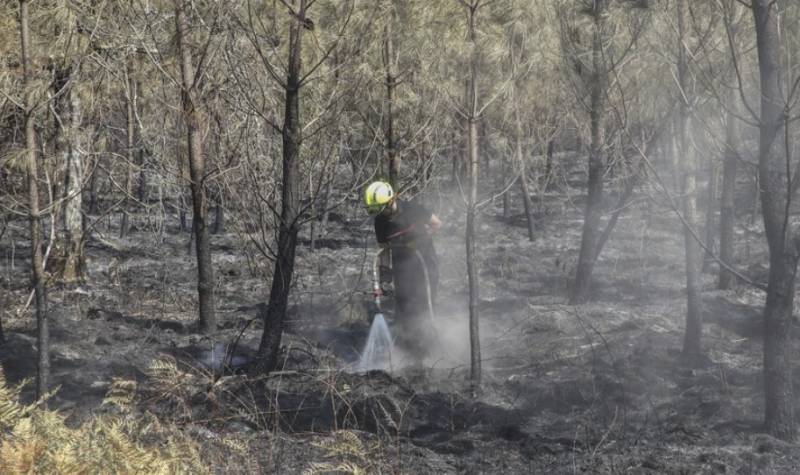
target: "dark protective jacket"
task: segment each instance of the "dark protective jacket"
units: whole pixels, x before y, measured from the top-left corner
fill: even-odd
[[[383,244],[388,243],[391,254],[396,306],[395,311],[395,323],[400,331],[396,333],[399,343],[420,357],[424,356],[430,343],[430,310],[428,304],[428,291],[426,287],[425,270],[427,270],[431,301],[435,303],[439,278],[438,262],[432,239],[426,227],[433,213],[423,206],[412,202],[397,201],[397,211],[389,215],[381,214],[375,218],[375,229],[377,241]]]

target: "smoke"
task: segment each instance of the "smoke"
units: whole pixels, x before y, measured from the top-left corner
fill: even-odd
[[[435,344],[429,354],[426,364],[433,367],[444,368],[453,368],[461,365],[468,364],[470,356],[468,315],[464,313],[456,314],[437,315],[433,323],[436,334]]]

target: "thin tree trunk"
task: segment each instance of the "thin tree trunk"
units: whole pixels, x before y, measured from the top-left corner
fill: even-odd
[[[321,208],[323,211],[319,228],[318,234],[321,235],[325,233],[327,229],[327,226],[330,214],[329,203],[331,193],[333,184],[333,180],[329,178],[329,180],[325,187],[325,190],[321,204]],[[315,249],[315,246],[312,246],[312,249]]]
[[[753,0],[752,7],[755,22],[760,76],[761,106],[758,172],[762,213],[770,257],[769,279],[764,314],[764,359],[765,427],[772,436],[791,441],[796,437],[792,375],[792,315],[800,238],[793,236],[791,227],[787,225],[791,197],[787,173],[790,162],[790,138],[785,120],[788,114],[784,105],[781,66],[782,45],[779,30],[778,13],[782,3],[774,0]]]
[[[213,228],[213,234],[220,234],[224,232],[225,226],[225,214],[223,205],[221,192],[216,193],[215,206],[215,218]]]
[[[5,291],[0,294],[0,346],[6,343],[3,324],[3,318],[5,311]]]
[[[604,103],[603,99],[606,73],[602,58],[602,13],[598,12],[595,16],[592,45],[592,84],[590,102],[591,140],[588,169],[588,193],[583,226],[580,252],[570,303],[575,304],[584,302],[588,299],[591,281],[591,276],[596,259],[595,252],[602,210],[603,192],[604,194],[603,174],[605,170],[605,162],[602,150],[603,133],[602,126],[602,119]]]
[[[88,214],[93,215],[97,213],[98,195],[98,189],[100,181],[98,178],[100,171],[99,162],[103,154],[97,153],[91,166],[92,172],[89,182],[89,195]]]
[[[83,174],[83,158],[78,146],[81,103],[76,94],[69,94],[70,106],[70,115],[68,125],[65,129],[69,141],[66,156],[65,192],[66,198],[64,206],[64,222],[66,234],[65,251],[65,260],[62,278],[67,282],[81,281],[85,278],[86,262],[83,250],[84,244],[84,222],[82,213],[83,203],[82,196]]]
[[[387,156],[389,171],[389,177],[391,185],[397,189],[401,163],[400,158],[397,154],[394,133],[394,117],[393,113],[394,105],[394,97],[396,85],[396,74],[394,60],[394,46],[392,25],[394,15],[390,8],[384,30],[382,58],[385,74],[386,100],[385,105],[385,147]]]
[[[453,186],[456,186],[459,180],[459,167],[462,162],[462,148],[458,133],[454,131],[451,143],[451,182]]]
[[[476,35],[476,18],[478,3],[468,7],[468,25],[469,39],[471,51],[468,96],[468,116],[467,137],[469,182],[465,241],[466,247],[466,258],[469,293],[469,323],[471,366],[470,377],[474,390],[480,386],[482,374],[479,322],[479,279],[476,249],[476,222],[477,189],[479,168],[480,150],[478,130],[478,88],[479,54]]]
[[[719,185],[719,173],[717,161],[712,159],[709,168],[709,172],[707,192],[707,200],[705,204],[706,209],[705,216],[705,240],[706,250],[702,270],[703,273],[709,272],[710,267],[714,260],[714,255],[717,248],[716,241],[718,234],[718,222],[716,212],[718,201],[717,197]]]
[[[300,197],[299,157],[302,140],[302,127],[300,121],[299,95],[301,67],[303,21],[305,21],[305,10],[306,0],[299,0],[299,7],[297,11],[297,21],[293,21],[289,30],[289,45],[283,130],[282,139],[283,144],[281,209],[277,253],[272,281],[269,303],[261,315],[264,320],[264,328],[258,351],[261,369],[268,372],[274,370],[278,363],[280,344],[285,325],[288,302],[293,277],[299,225],[298,221]]]
[[[520,179],[520,186],[526,218],[528,237],[531,242],[535,240],[535,222],[533,214],[533,205],[531,199],[527,172],[527,168],[524,157],[522,137],[523,131],[518,107],[515,107],[515,115],[516,145],[515,149],[517,162],[519,167]]]
[[[214,279],[210,248],[209,230],[207,225],[208,219],[208,203],[205,182],[205,159],[203,153],[201,131],[203,118],[200,109],[195,80],[195,74],[191,51],[186,43],[187,39],[188,26],[183,7],[184,0],[174,0],[177,43],[181,59],[180,64],[182,86],[181,97],[184,119],[186,123],[187,133],[190,179],[193,209],[193,226],[196,242],[196,252],[198,271],[199,329],[203,334],[215,331],[217,326],[214,305]]]
[[[195,237],[195,224],[193,219],[192,221],[189,232],[190,235],[187,241],[186,248],[187,255],[191,255],[194,249],[196,248],[195,243],[196,238]]]
[[[719,240],[720,244],[719,255],[721,261],[729,265],[734,265],[734,245],[735,203],[736,180],[738,161],[737,151],[738,147],[738,129],[735,116],[729,112],[727,118],[726,128],[725,151],[723,166],[722,187],[720,202],[720,235]],[[718,288],[722,290],[731,289],[734,283],[734,275],[724,266],[719,267]]]
[[[185,198],[183,189],[179,189],[179,223],[181,232],[186,232],[187,230],[192,233],[191,228],[188,223]]]
[[[186,176],[184,155],[182,152],[180,144],[180,137],[182,134],[182,121],[176,121],[176,137],[175,154],[177,161],[177,203],[179,218],[179,224],[180,232],[186,232],[189,228],[187,221],[186,204],[185,200],[184,185]]]
[[[134,73],[133,60],[129,57],[126,62],[126,73],[125,77],[126,85],[125,99],[126,109],[126,149],[125,153],[126,161],[125,195],[122,207],[122,212],[120,228],[120,237],[126,237],[130,230],[130,222],[131,200],[133,192],[133,183],[135,152],[135,113],[137,89],[137,84],[134,78]]]
[[[145,158],[146,152],[145,148],[140,142],[137,155],[138,155],[137,165],[139,168],[139,174],[137,190],[137,198],[140,203],[146,203],[149,199],[147,195],[147,181],[146,160]]]
[[[469,176],[470,180],[469,184],[466,233],[466,248],[467,270],[469,286],[469,318],[471,357],[471,370],[470,377],[474,384],[479,385],[481,380],[481,354],[479,332],[479,287],[475,245],[475,227],[477,192],[477,182],[479,158],[479,149],[477,133],[477,125],[474,121],[470,121],[468,130],[469,152]]]
[[[502,180],[500,182],[501,189],[505,188],[511,176],[510,169],[512,168],[508,158],[503,158],[502,163],[502,171],[501,176]],[[511,210],[511,204],[510,200],[511,194],[509,190],[504,190],[502,197],[502,215],[505,220],[509,219]]]
[[[48,391],[50,375],[49,338],[48,319],[45,296],[40,214],[39,203],[37,150],[34,116],[35,112],[30,53],[29,4],[28,0],[20,0],[20,19],[21,51],[23,71],[23,87],[25,91],[25,113],[24,122],[26,145],[28,179],[30,236],[31,242],[32,284],[35,294],[35,300],[37,324],[37,374],[36,387],[37,397],[41,397]]]
[[[548,190],[552,187],[553,179],[553,157],[555,149],[555,139],[554,134],[550,134],[552,135],[548,138],[546,152],[545,177],[545,181],[543,189]]]
[[[55,118],[54,151],[59,158],[60,173],[58,190],[55,195],[57,200],[64,200],[60,207],[59,220],[61,225],[58,229],[56,252],[61,265],[56,270],[59,278],[67,283],[83,280],[86,260],[83,255],[83,234],[82,201],[83,168],[82,159],[78,146],[81,105],[77,94],[73,93],[73,76],[76,72],[72,65],[56,67],[52,88],[56,98],[53,109]]]
[[[480,156],[483,160],[483,166],[480,171],[487,177],[487,181],[489,182],[493,181],[494,175],[491,166],[491,158],[489,153],[487,153],[489,149],[488,132],[488,127],[482,116],[477,118],[479,119],[478,127],[478,133],[479,149],[483,152]]]
[[[677,151],[683,203],[685,259],[687,294],[687,306],[686,325],[683,346],[683,355],[690,359],[696,359],[701,353],[701,329],[702,321],[701,282],[700,278],[701,274],[702,259],[699,244],[692,234],[691,229],[697,229],[697,194],[696,183],[697,167],[695,155],[688,147],[689,95],[687,88],[688,66],[685,43],[685,18],[686,0],[678,0],[677,7],[679,37],[678,42],[678,76],[679,94],[683,99],[680,103],[680,112],[678,118]]]

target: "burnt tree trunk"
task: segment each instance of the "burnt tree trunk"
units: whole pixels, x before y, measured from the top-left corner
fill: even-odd
[[[580,252],[570,299],[570,303],[575,304],[584,302],[588,299],[591,281],[591,276],[596,260],[595,253],[601,218],[604,189],[603,176],[606,166],[602,149],[603,145],[603,131],[602,120],[604,104],[604,94],[606,75],[602,49],[603,11],[594,12],[592,47],[592,63],[590,103],[591,140],[588,167],[588,193],[583,225]]]
[[[477,263],[475,244],[475,230],[477,191],[477,180],[479,164],[479,148],[477,132],[477,124],[474,120],[470,120],[468,130],[469,156],[469,183],[466,234],[466,253],[469,295],[469,326],[470,332],[471,366],[470,378],[474,384],[479,385],[481,378],[481,354],[479,332],[479,287]]]
[[[183,0],[174,0],[175,12],[176,34],[180,59],[181,80],[182,84],[181,97],[183,116],[187,130],[188,156],[193,212],[193,229],[196,242],[196,255],[198,270],[199,330],[203,333],[208,333],[216,330],[216,318],[214,306],[214,280],[211,256],[208,224],[208,202],[205,181],[205,158],[203,154],[202,131],[203,118],[201,113],[191,49],[187,44],[188,24],[185,16]]]
[[[530,241],[534,241],[535,237],[535,223],[533,213],[533,207],[527,173],[527,167],[525,162],[522,141],[522,137],[523,131],[520,117],[518,107],[515,107],[515,119],[516,141],[515,149],[517,162],[519,167],[520,179],[520,190],[522,195],[527,226],[528,237]]]
[[[146,155],[148,152],[143,144],[141,142],[139,145],[137,156],[138,155],[137,165],[139,168],[139,173],[136,196],[138,201],[141,203],[147,203],[148,200],[147,189],[148,184],[147,179]]]
[[[717,197],[719,186],[719,168],[716,159],[710,160],[708,173],[707,198],[705,205],[705,240],[706,250],[703,262],[702,272],[709,272],[711,264],[714,262],[714,255],[717,248],[716,242],[716,238],[718,234],[718,221],[716,212],[718,201]]]
[[[394,100],[395,90],[397,83],[397,74],[395,70],[395,59],[393,33],[392,27],[393,19],[393,13],[390,9],[384,31],[382,58],[385,75],[385,86],[386,90],[385,107],[385,124],[384,133],[385,147],[389,170],[389,180],[394,189],[398,190],[401,161],[397,153],[394,132]]]
[[[215,216],[213,228],[213,234],[220,234],[224,232],[225,228],[225,213],[223,203],[222,191],[219,189],[215,197]]]
[[[796,435],[792,378],[792,353],[791,348],[792,318],[799,239],[788,223],[788,214],[791,197],[787,173],[790,164],[789,149],[789,136],[786,120],[788,113],[783,99],[781,63],[782,47],[779,30],[778,13],[782,3],[774,0],[753,0],[752,5],[756,30],[760,77],[761,105],[758,172],[762,213],[770,257],[769,279],[764,314],[764,360],[765,428],[771,435],[786,440],[793,440]]]
[[[70,142],[66,156],[65,192],[66,198],[64,205],[64,224],[66,233],[65,246],[65,262],[62,277],[65,282],[83,281],[86,271],[86,261],[84,251],[84,232],[82,208],[83,166],[83,157],[77,146],[80,103],[77,97],[73,96],[71,100],[71,114],[69,132]]]
[[[63,234],[59,232],[56,248],[59,255],[53,257],[59,260],[58,269],[54,269],[62,280],[69,283],[83,280],[86,266],[83,250],[82,188],[83,184],[83,158],[78,145],[81,105],[78,95],[73,92],[75,68],[71,66],[57,67],[53,87],[56,97],[53,109],[56,121],[54,150],[59,159],[62,182],[57,199],[63,199],[59,218],[62,224]]]
[[[289,36],[284,118],[282,133],[282,181],[281,208],[276,257],[268,305],[261,315],[264,321],[264,328],[258,351],[261,369],[268,372],[274,370],[278,364],[280,344],[285,325],[288,302],[294,272],[295,256],[298,237],[300,196],[299,157],[302,140],[302,130],[299,103],[303,25],[306,11],[306,0],[299,0],[296,19],[290,25]]]
[[[0,346],[4,344],[6,340],[5,339],[4,329],[3,324],[3,318],[5,311],[5,291],[0,294]]]
[[[460,165],[463,160],[463,152],[460,137],[459,132],[454,130],[451,142],[451,184],[455,187],[459,182]]]
[[[678,173],[682,195],[682,211],[684,219],[684,239],[687,294],[687,307],[686,324],[682,351],[683,356],[691,360],[696,359],[701,353],[702,316],[701,287],[701,274],[702,258],[699,244],[693,235],[692,230],[697,228],[697,188],[696,184],[697,168],[695,153],[689,150],[688,142],[689,108],[690,94],[688,90],[688,65],[685,32],[685,20],[686,0],[677,0],[678,29],[678,81],[680,101],[677,128],[677,143],[674,151],[677,155]]]
[[[726,124],[725,152],[724,153],[720,205],[719,242],[719,257],[721,261],[730,266],[734,264],[734,228],[736,215],[735,210],[735,200],[736,180],[738,161],[738,131],[736,119],[733,113],[728,113]],[[718,288],[722,290],[731,289],[735,281],[733,273],[724,266],[720,266],[718,280]]]
[[[553,175],[554,171],[553,162],[553,157],[555,149],[555,134],[552,132],[547,141],[546,156],[545,173],[543,190],[548,190],[552,187],[553,181]]]
[[[130,230],[130,213],[132,205],[133,183],[135,152],[136,143],[135,142],[136,135],[135,128],[136,127],[135,110],[137,99],[137,83],[134,78],[134,73],[133,60],[129,57],[126,61],[125,84],[126,128],[126,149],[125,154],[126,162],[126,172],[124,193],[125,193],[120,226],[120,237],[126,237]]]
[[[34,289],[37,325],[37,372],[36,387],[37,397],[41,397],[48,391],[50,378],[49,333],[48,319],[45,295],[41,221],[39,203],[37,146],[34,120],[35,104],[30,53],[29,4],[28,0],[20,0],[20,18],[21,56],[23,71],[23,86],[25,93],[24,127],[26,144],[29,218],[32,255],[32,285]]]
[[[98,176],[100,173],[99,161],[101,160],[102,153],[97,153],[90,168],[92,171],[89,181],[89,193],[88,214],[93,215],[97,213],[98,199],[98,190],[100,183]]]
[[[469,294],[469,324],[471,365],[470,378],[474,389],[480,386],[482,374],[481,361],[481,352],[479,330],[479,277],[476,250],[476,225],[477,189],[479,168],[480,150],[479,139],[478,92],[479,52],[477,41],[476,20],[477,10],[480,2],[473,2],[467,6],[468,14],[468,39],[471,50],[470,57],[469,84],[467,98],[467,143],[468,173],[469,183],[467,195],[467,213],[465,238],[467,271]]]
[[[504,157],[502,161],[502,170],[500,184],[502,191],[503,189],[502,198],[502,215],[505,220],[509,219],[511,210],[511,200],[510,202],[511,195],[510,191],[505,188],[511,176],[512,165],[507,158]]]

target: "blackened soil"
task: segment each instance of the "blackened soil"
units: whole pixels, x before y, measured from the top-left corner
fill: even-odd
[[[436,325],[439,343],[422,368],[408,367],[399,353],[391,371],[356,374],[350,370],[363,346],[373,309],[368,305],[373,249],[364,245],[370,223],[355,224],[336,214],[310,250],[308,235],[302,238],[281,368],[267,378],[251,373],[263,324],[256,318],[268,296],[269,262],[246,253],[234,231],[213,236],[219,332],[204,337],[195,333],[196,298],[195,267],[186,245],[190,237],[172,225],[152,230],[141,215],[130,238],[116,239],[115,224],[88,243],[89,277],[81,286],[49,287],[53,386],[60,387],[50,403],[76,423],[92,413],[110,410],[102,402],[115,377],[139,382],[139,408],[180,423],[205,444],[233,435],[247,439],[249,452],[243,455],[220,443],[207,453],[208,462],[218,473],[300,473],[319,463],[334,468],[345,461],[368,472],[431,473],[793,473],[800,464],[800,449],[759,434],[762,415],[760,313],[764,294],[744,286],[728,293],[714,290],[715,275],[704,275],[704,359],[688,363],[680,358],[685,310],[682,243],[679,224],[665,208],[654,212],[652,203],[641,203],[626,211],[596,266],[592,303],[572,307],[565,302],[580,240],[580,195],[570,196],[568,187],[544,196],[537,212],[537,239],[529,241],[519,202],[508,221],[485,218],[479,226],[481,297],[480,306],[483,379],[479,389],[470,383],[462,212],[437,209],[445,224],[437,239],[442,271]],[[35,320],[28,299],[24,221],[12,222],[0,247],[6,342],[0,349],[0,359],[7,379],[16,384],[35,375]],[[753,263],[765,261],[763,237],[749,232],[737,242],[739,256],[747,246]],[[175,388],[159,385],[155,361],[173,363]],[[29,383],[22,396],[31,402],[34,391]],[[10,239],[14,240],[15,260],[12,268]],[[501,215],[499,205],[484,214]]]

